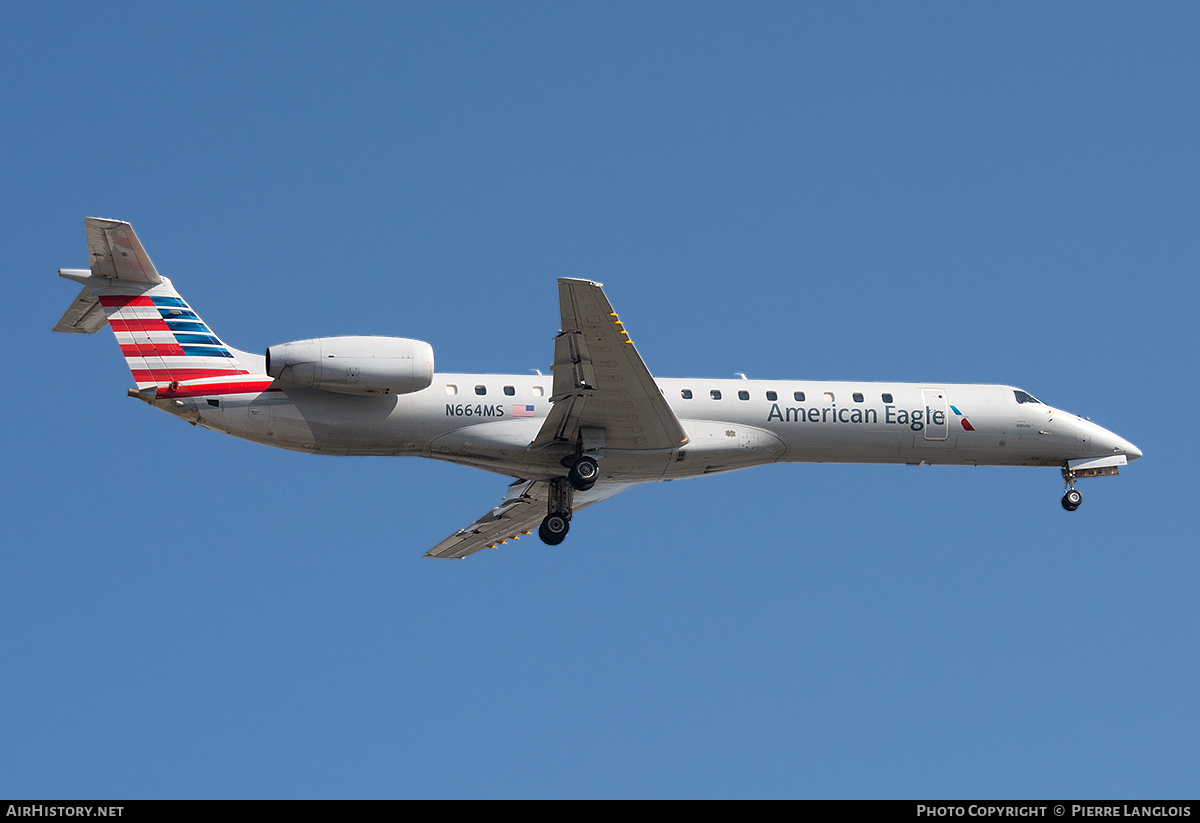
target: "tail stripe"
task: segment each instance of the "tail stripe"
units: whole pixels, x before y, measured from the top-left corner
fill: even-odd
[[[100,295],[100,302],[105,308],[112,329],[123,354],[138,383],[170,383],[174,378],[163,357],[176,357],[183,354],[182,349],[168,331],[164,333],[159,327],[163,320],[153,315],[157,313],[151,297],[143,295]],[[139,370],[144,375],[140,378],[135,376]],[[114,324],[114,320],[119,321],[120,330]]]
[[[150,343],[148,344],[120,344],[121,351],[126,358],[135,357],[183,356],[185,353],[182,347],[159,343]]]
[[[272,387],[273,380],[269,378],[261,379],[256,378],[248,380],[235,380],[219,382],[207,381],[197,384],[184,384],[160,387],[157,392],[157,397],[172,397],[205,396],[271,392],[278,392],[282,389]]]
[[[225,363],[236,362],[234,356],[218,337],[210,330],[181,297],[141,293],[136,295],[100,295],[99,299],[108,316],[109,324],[138,386],[153,384],[161,385],[205,378],[249,374],[245,369],[225,367]]]
[[[232,358],[233,356],[227,349],[195,346],[181,346],[184,356],[207,357],[213,357]]]
[[[142,295],[99,295],[100,304],[104,307],[110,307],[143,306],[153,307],[154,303],[151,297]]]
[[[167,323],[146,318],[139,318],[133,321],[124,319],[117,319],[115,316],[109,319],[110,328],[115,333],[151,331],[167,332],[171,330]]]
[[[178,320],[173,319],[164,321],[163,328],[171,331],[200,332],[208,334],[212,334],[211,330],[201,322],[188,320]]]
[[[211,377],[250,374],[245,369],[225,369],[203,368],[188,369],[182,368],[172,368],[168,380],[161,380],[156,378],[153,371],[149,369],[139,369],[134,367],[134,361],[130,358],[131,369],[135,382],[141,385],[158,383],[165,384],[174,381],[183,382]]]

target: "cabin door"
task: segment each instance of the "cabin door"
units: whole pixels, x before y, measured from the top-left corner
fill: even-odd
[[[943,441],[947,439],[948,433],[947,406],[946,394],[943,389],[923,389],[922,393],[924,401],[925,416],[924,439],[932,441]]]

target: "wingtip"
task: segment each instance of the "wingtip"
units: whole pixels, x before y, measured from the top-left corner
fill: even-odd
[[[602,288],[603,284],[598,282],[580,278],[562,278],[558,278],[558,283],[564,285],[573,285],[571,284],[594,286],[592,287]]]

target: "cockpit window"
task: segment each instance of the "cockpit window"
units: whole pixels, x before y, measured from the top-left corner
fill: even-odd
[[[1018,404],[1023,404],[1028,403],[1039,404],[1041,402],[1026,392],[1019,390],[1014,390],[1015,397]]]

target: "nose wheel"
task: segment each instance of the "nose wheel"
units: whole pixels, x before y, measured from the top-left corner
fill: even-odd
[[[1064,509],[1068,511],[1074,511],[1079,508],[1083,501],[1083,495],[1074,487],[1077,479],[1076,474],[1068,468],[1064,466],[1062,473],[1066,490],[1061,502]]]

